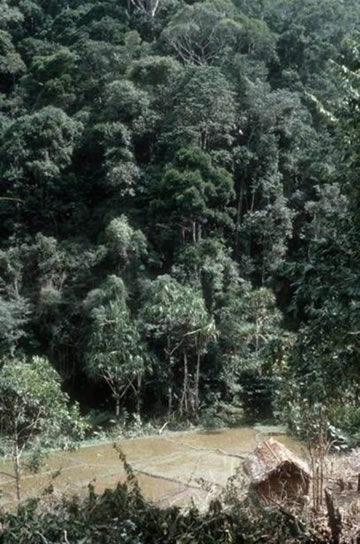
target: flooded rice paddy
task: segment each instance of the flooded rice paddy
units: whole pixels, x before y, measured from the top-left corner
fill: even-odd
[[[133,439],[124,439],[117,442],[125,454],[137,477],[144,496],[157,503],[165,505],[186,504],[191,498],[200,505],[205,503],[225,485],[228,478],[241,468],[242,461],[267,435],[266,428],[241,427],[243,428],[209,431],[167,433],[163,436],[152,436]],[[52,482],[56,493],[85,494],[89,483],[93,483],[97,492],[114,487],[120,481],[124,481],[125,475],[119,456],[111,443],[84,446],[75,451],[59,451],[50,453],[39,474],[23,473],[22,484],[22,494],[24,498],[41,494]],[[2,492],[0,504],[8,504],[15,501],[15,486],[11,464],[3,461],[0,465],[0,488]],[[272,435],[293,450],[299,453],[301,449],[300,444],[284,434]],[[57,470],[59,475],[52,479]]]

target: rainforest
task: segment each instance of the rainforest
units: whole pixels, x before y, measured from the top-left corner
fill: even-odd
[[[319,427],[339,452],[360,445],[360,186],[360,4],[355,0],[0,0],[0,450],[19,462],[23,450],[63,445],[68,434],[80,441],[104,430],[189,425],[221,426],[268,421],[283,425],[300,440],[318,436]]]

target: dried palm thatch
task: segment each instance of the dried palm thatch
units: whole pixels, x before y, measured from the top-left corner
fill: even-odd
[[[244,471],[250,479],[250,483],[251,487],[262,500],[278,500],[284,498],[289,498],[294,499],[309,494],[310,473],[307,464],[282,444],[271,437],[260,444],[253,453],[248,456],[243,465]]]

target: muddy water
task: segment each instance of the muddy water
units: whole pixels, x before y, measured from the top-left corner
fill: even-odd
[[[156,436],[127,440],[120,440],[118,443],[135,471],[145,497],[161,504],[185,504],[192,497],[200,505],[209,500],[226,482],[228,478],[236,472],[247,454],[254,450],[257,444],[266,437],[266,429],[243,427],[238,429],[197,432],[169,433],[164,436]],[[38,495],[52,482],[56,493],[86,493],[87,486],[91,481],[95,486],[96,490],[100,492],[124,480],[124,472],[117,453],[110,443],[84,447],[72,452],[52,452],[38,475],[24,474],[22,484],[24,497]],[[2,473],[14,474],[9,463],[0,463],[0,489],[2,493],[0,504],[15,501],[15,487],[13,478]],[[294,440],[283,434],[274,437],[294,451],[300,452],[301,446]],[[60,471],[59,475],[52,481],[55,471]]]

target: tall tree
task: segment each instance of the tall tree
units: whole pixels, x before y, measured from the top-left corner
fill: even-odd
[[[179,399],[177,408],[187,415],[198,412],[199,406],[199,396],[201,361],[206,352],[209,341],[217,336],[214,322],[207,312],[201,293],[198,289],[182,285],[170,276],[161,276],[148,285],[144,297],[144,303],[140,316],[142,327],[149,343],[162,349],[164,358],[162,374],[158,378],[168,386],[168,407],[170,414],[173,408],[174,393]],[[176,376],[179,372],[182,365],[182,384],[181,393],[177,392]]]
[[[151,213],[157,216],[161,226],[169,222],[167,218],[171,217],[171,225],[170,229],[163,230],[163,236],[169,239],[174,246],[178,241],[196,243],[216,230],[220,235],[227,229],[231,230],[233,224],[231,202],[234,195],[233,190],[233,180],[225,169],[213,166],[210,156],[205,153],[198,148],[189,147],[181,150],[176,154],[174,162],[166,167],[163,177],[155,188],[156,191],[150,204]]]
[[[89,306],[91,322],[86,357],[86,369],[89,376],[95,379],[104,379],[110,388],[115,404],[115,413],[118,418],[120,414],[120,402],[129,390],[134,396],[138,413],[140,414],[142,380],[148,365],[148,358],[135,323],[131,318],[126,303],[125,287],[120,279],[114,276],[109,278],[104,292],[97,291],[89,294],[87,305]],[[108,289],[114,292],[114,299],[112,296],[106,301],[109,296]]]

